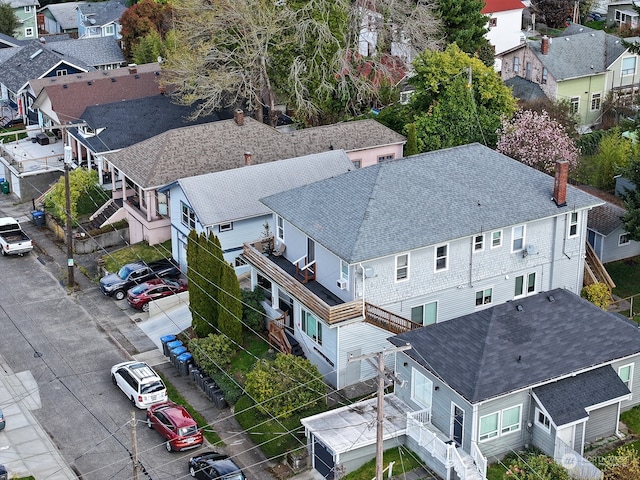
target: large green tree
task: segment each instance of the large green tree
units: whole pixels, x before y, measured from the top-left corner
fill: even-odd
[[[622,218],[627,232],[631,240],[640,241],[640,159],[636,158],[631,161],[629,166],[624,173],[624,177],[633,183],[636,188],[628,189],[623,193],[623,204],[627,211]]]
[[[5,2],[0,2],[0,33],[13,37],[15,34],[15,30],[19,27],[19,22],[17,17],[12,7],[9,3]]]
[[[494,62],[494,51],[485,36],[486,32],[487,17],[481,12],[485,4],[484,0],[439,0],[439,6],[438,10],[442,20],[447,43],[456,43],[462,51],[472,56],[477,55],[487,66],[492,66]]]
[[[136,48],[140,41],[155,33],[162,39],[163,39],[171,27],[172,9],[168,3],[164,5],[153,0],[142,0],[126,10],[121,17],[120,22],[122,27],[121,31],[124,54],[128,59],[132,59]],[[158,61],[156,56],[152,61]]]
[[[485,65],[477,58],[462,52],[456,44],[451,44],[443,52],[426,50],[414,62],[414,76],[409,80],[415,89],[409,105],[396,106],[389,108],[379,117],[381,122],[405,135],[413,132],[405,126],[414,123],[417,137],[417,151],[422,152],[476,142],[495,147],[497,140],[497,132],[503,117],[510,118],[517,108],[516,102],[511,93],[493,69]],[[403,125],[402,131],[397,127]]]
[[[260,0],[175,0],[176,45],[168,50],[164,68],[166,82],[177,86],[176,96],[182,103],[190,104],[201,101],[195,115],[205,115],[216,109],[232,106],[242,106],[261,120],[265,108],[273,112],[277,103],[285,102],[301,119],[313,123],[324,116],[348,116],[367,111],[398,73],[397,65],[390,64],[385,54],[392,40],[398,40],[401,31],[415,51],[437,47],[441,37],[440,26],[430,0],[375,0],[362,9],[361,3],[348,0],[297,0],[292,2]],[[368,25],[378,35],[375,50],[370,56],[363,57],[358,53],[363,25]]]

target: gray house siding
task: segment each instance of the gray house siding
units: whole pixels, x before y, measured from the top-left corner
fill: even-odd
[[[338,388],[361,381],[375,377],[378,370],[368,361],[349,362],[349,356],[352,352],[353,356],[378,352],[389,345],[386,339],[393,334],[385,330],[363,322],[357,322],[337,327],[339,356],[337,365],[338,375]],[[388,368],[392,369],[394,359],[392,355],[387,355],[384,360]]]
[[[223,252],[225,261],[234,265],[236,259],[242,252],[242,247],[243,243],[259,239],[264,229],[264,224],[271,221],[271,215],[264,215],[264,216],[249,218],[231,222],[231,230],[220,231],[219,225],[213,226],[207,226],[207,229],[219,238]],[[248,271],[249,267],[236,267],[236,273],[240,274]]]
[[[357,469],[375,457],[376,453],[376,445],[372,444],[367,446],[339,454],[337,457],[336,462],[338,472],[351,472]],[[399,446],[404,444],[404,436],[400,436],[400,437],[389,439],[383,441],[383,449],[385,450]],[[395,468],[394,471],[398,472]]]
[[[405,443],[408,448],[419,456],[423,460],[430,470],[434,472],[440,479],[448,479],[448,470],[445,465],[431,455],[412,438],[407,435]]]
[[[552,456],[554,455],[555,443],[555,429],[551,424],[549,432],[543,428],[532,419],[531,420],[532,425],[531,430],[531,441],[532,445],[538,448],[547,455]]]
[[[583,433],[585,429],[585,424],[586,423],[582,422],[575,425],[574,436],[574,450],[576,450],[582,455],[584,452],[584,448],[579,448],[582,444],[583,437]]]
[[[616,432],[618,423],[618,407],[617,403],[612,405],[595,410],[589,412],[589,419],[586,428],[585,441],[588,442],[596,440],[613,434]]]
[[[313,364],[317,366],[319,371],[331,385],[337,385],[337,376],[336,365],[338,328],[331,328],[319,320],[322,325],[322,344],[317,343],[302,330],[301,315],[302,306],[294,299],[294,336],[303,349],[306,356]]]
[[[638,356],[635,356],[630,358],[620,360],[612,363],[611,365],[614,371],[618,372],[619,368],[631,364],[633,369],[630,391],[632,392],[631,399],[625,400],[621,402],[621,411],[627,410],[638,404],[638,389],[640,386],[640,360]]]
[[[479,405],[476,414],[476,429],[479,439],[480,433],[480,418],[497,412],[501,413],[505,409],[521,405],[521,418],[519,430],[503,434],[499,431],[498,436],[487,440],[479,441],[478,445],[483,453],[487,458],[491,458],[495,456],[500,458],[510,451],[520,449],[531,440],[527,431],[527,421],[531,407],[531,399],[530,392],[526,390],[488,401]]]
[[[640,255],[640,242],[632,241],[626,244],[620,245],[620,236],[626,233],[624,228],[620,227],[615,230],[605,237],[595,234],[603,239],[602,244],[600,257],[602,262],[606,263],[624,259],[639,255]]]

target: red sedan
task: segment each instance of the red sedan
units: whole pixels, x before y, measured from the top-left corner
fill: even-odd
[[[149,302],[161,298],[183,292],[187,290],[187,283],[184,279],[173,280],[166,278],[157,278],[145,282],[130,289],[127,294],[128,303],[134,308],[145,312],[149,310]]]
[[[173,402],[168,401],[150,406],[147,410],[147,426],[156,430],[166,439],[166,448],[168,452],[185,450],[198,447],[203,444],[203,435],[196,422],[191,416],[185,408]]]

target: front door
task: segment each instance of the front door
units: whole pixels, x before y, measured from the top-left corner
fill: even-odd
[[[575,426],[571,426],[567,427],[557,430],[557,437],[568,446],[572,449],[574,448],[574,430]]]
[[[462,446],[463,437],[464,417],[464,411],[456,405],[452,403],[452,437],[456,444]]]

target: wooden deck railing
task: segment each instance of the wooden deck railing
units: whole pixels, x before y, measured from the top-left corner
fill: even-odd
[[[288,354],[292,354],[292,347],[286,336],[285,332],[286,318],[289,312],[285,312],[281,317],[274,319],[269,322],[268,337],[271,346],[281,352]]]
[[[583,282],[586,286],[597,282],[602,283],[608,286],[610,290],[614,288],[615,284],[602,263],[589,243],[586,241],[586,250],[584,279]]]
[[[246,260],[264,273],[269,278],[288,292],[316,314],[326,323],[331,324],[354,318],[362,317],[362,301],[358,300],[341,304],[334,306],[330,306],[317,296],[302,283],[286,272],[264,255],[251,244],[244,244],[243,254]]]
[[[365,321],[397,334],[401,333],[422,327],[423,326],[409,320],[394,314],[377,306],[367,303],[365,305]]]

